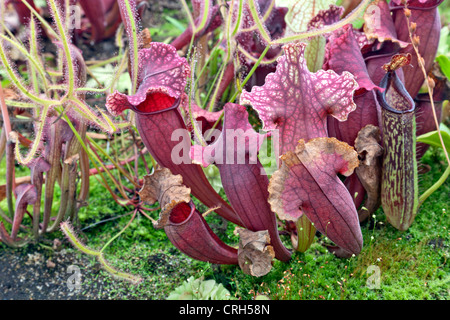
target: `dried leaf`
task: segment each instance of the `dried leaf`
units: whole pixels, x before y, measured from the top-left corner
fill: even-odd
[[[141,31],[142,48],[150,48],[152,40],[152,38],[149,29],[146,28]]]
[[[246,274],[258,277],[265,275],[272,269],[272,261],[275,257],[275,253],[272,246],[268,245],[270,242],[269,232],[267,230],[254,232],[246,229],[240,229],[238,232],[240,237],[238,253],[238,257],[239,265],[245,274]]]
[[[367,199],[362,209],[358,211],[360,221],[364,221],[366,219],[379,207],[380,203],[381,173],[381,157],[383,154],[383,149],[380,144],[381,140],[379,127],[369,125],[361,129],[355,142],[355,148],[358,153],[360,160],[360,164],[355,170],[356,174],[363,185],[367,193]]]
[[[382,68],[387,72],[394,71],[410,64],[411,62],[412,56],[409,52],[405,54],[397,54],[392,57],[390,62],[386,64],[384,64]]]
[[[152,174],[144,176],[144,183],[142,188],[139,193],[143,201],[152,205],[156,202],[159,202],[161,207],[164,207],[173,201],[189,203],[190,199],[190,189],[183,184],[183,179],[181,175],[173,175],[169,169],[160,167],[158,166]]]
[[[183,179],[181,175],[173,175],[169,169],[160,167],[158,166],[152,174],[144,176],[144,181],[143,186],[139,192],[141,199],[145,202],[151,205],[159,201],[161,208],[161,213],[160,218],[154,227],[160,228],[163,227],[167,224],[168,220],[167,214],[178,204],[183,202],[188,204],[191,200],[190,193],[191,189],[183,185]]]

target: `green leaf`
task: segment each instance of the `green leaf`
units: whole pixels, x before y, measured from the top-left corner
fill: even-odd
[[[441,55],[437,57],[436,60],[438,62],[442,72],[449,80],[450,78],[450,60],[447,56],[443,55]]]
[[[440,35],[440,39],[437,54],[437,56],[444,55],[449,55],[450,39],[449,34],[450,36],[450,30],[448,26],[445,26],[441,28]]]
[[[434,131],[427,133],[417,137],[417,141],[420,142],[425,143],[429,145],[437,147],[442,148],[441,142],[438,133],[438,131]],[[450,152],[450,130],[445,124],[441,123],[440,126],[440,130],[444,144],[446,148],[447,152]]]
[[[182,32],[186,30],[186,25],[185,25],[178,20],[173,18],[169,16],[166,16],[165,19],[176,28],[180,31]]]
[[[222,284],[218,284],[213,280],[203,280],[203,276],[197,279],[191,276],[188,280],[184,281],[181,285],[171,292],[167,298],[167,300],[229,300],[233,299],[229,292]]]
[[[117,71],[115,67],[111,64],[108,64],[103,67],[98,67],[91,70],[92,73],[99,82],[108,88],[111,84],[114,77],[115,72]],[[115,88],[120,92],[124,92],[126,91],[131,92],[131,79],[128,72],[124,72],[126,73],[121,74],[116,84],[115,83]],[[91,78],[86,82],[86,87],[91,88],[97,88],[98,86],[97,82]]]
[[[329,8],[329,5],[336,3],[336,0],[282,0],[277,3],[278,6],[283,6],[289,9],[285,19],[288,26],[286,31],[288,35],[294,34],[299,32],[306,31],[308,23],[320,10],[325,10]]]
[[[307,62],[307,65],[310,72],[316,72],[321,69],[322,69],[324,61],[326,40],[324,36],[320,35],[312,38],[309,42],[305,50],[305,58]]]

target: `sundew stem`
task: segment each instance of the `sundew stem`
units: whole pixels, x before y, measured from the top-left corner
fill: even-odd
[[[55,0],[47,0],[50,6],[54,16],[54,20],[56,24],[63,46],[67,69],[68,83],[68,89],[67,94],[70,98],[74,94],[75,86],[74,66],[69,42],[65,30],[65,26],[63,25],[59,10],[56,5]]]
[[[229,102],[234,102],[238,95],[241,93],[242,89],[249,80],[254,73],[261,62],[264,58],[270,48],[270,45],[268,45],[261,54],[258,60],[254,65],[242,83],[240,87],[229,100]],[[222,119],[224,115],[224,113],[222,113],[218,119],[214,124],[211,130],[210,129],[210,134],[206,139],[206,141],[208,141],[210,137],[210,136],[214,130],[218,125]]]
[[[140,277],[117,270],[109,265],[104,256],[102,251],[115,237],[108,242],[100,251],[93,250],[80,241],[76,235],[75,232],[69,222],[62,222],[60,225],[61,230],[68,239],[74,246],[75,248],[88,255],[94,256],[102,265],[106,271],[117,277],[131,282],[135,284],[139,283],[142,279]],[[121,233],[127,228],[129,224],[116,236],[117,237]]]
[[[272,42],[270,36],[267,32],[266,27],[265,29],[263,23],[261,20],[255,5],[255,0],[250,0],[248,2],[251,13],[257,27],[263,39],[269,44]]]
[[[26,157],[24,159],[22,156],[19,148],[20,144],[18,143],[17,142],[15,150],[16,156],[16,158],[19,163],[25,165],[29,164],[34,158],[37,152],[39,146],[39,142],[41,141],[43,135],[44,127],[44,126],[46,122],[45,120],[50,107],[50,105],[44,105],[41,114],[38,124],[39,124],[35,139]]]
[[[113,197],[114,201],[118,204],[121,205],[128,200],[120,200],[115,193],[111,188],[107,182],[105,177],[104,177],[103,173],[99,168],[96,162],[97,160],[101,165],[106,172],[115,184],[116,182],[114,178],[101,161],[92,150],[87,147],[84,141],[78,132],[75,128],[68,116],[64,112],[63,116],[69,126],[74,134],[77,138],[89,159],[99,174],[103,182],[103,185]]]
[[[101,254],[97,256],[97,257],[99,261],[108,272],[117,277],[121,279],[126,280],[134,284],[139,284],[142,280],[140,277],[130,274],[120,271],[110,266],[103,256],[103,254]]]
[[[61,40],[60,36],[56,33],[47,21],[30,5],[27,0],[21,0],[23,4],[25,4],[27,7],[35,17],[39,18],[38,19],[41,23],[47,30],[49,33],[51,37],[60,41]]]
[[[131,6],[129,0],[124,0],[125,5],[126,9],[127,18],[131,28],[131,30],[127,30],[127,33],[130,40],[132,40],[132,59],[133,57],[132,66],[132,93],[135,94],[137,90],[138,75],[139,63],[139,52],[138,54],[139,45],[137,33],[137,29],[135,15]]]
[[[36,61],[40,61],[38,60],[37,49],[37,35],[35,19],[32,17],[30,20],[30,25],[29,23],[30,31],[30,38],[29,36],[30,45],[29,43],[30,49],[30,56],[32,56]],[[30,66],[30,70],[32,82],[34,90],[36,93],[40,92],[40,88],[36,73],[36,66]],[[44,87],[44,92],[47,92],[46,86],[45,88],[46,82],[45,75],[42,77],[42,74],[41,76],[43,79]]]
[[[43,105],[47,105],[56,104],[60,102],[58,101],[44,99],[30,92],[30,90],[25,87],[19,79],[15,73],[7,57],[2,44],[0,43],[0,59],[5,67],[6,70],[10,79],[14,84],[17,89],[28,98],[38,104]]]
[[[264,15],[261,20],[262,22],[266,22],[272,12],[275,5],[275,0],[272,0]],[[241,29],[240,32],[248,32],[257,30],[259,28],[255,25],[251,26],[253,27],[245,28]],[[240,2],[242,2],[241,0]]]
[[[88,247],[81,242],[76,235],[72,227],[69,223],[70,222],[62,222],[60,225],[61,231],[65,234],[68,239],[77,249],[86,254],[94,256],[98,256],[99,252]]]
[[[207,100],[208,101],[214,88],[215,88],[213,96],[211,100],[210,101],[208,110],[211,112],[213,111],[217,97],[218,90],[220,89],[220,85],[215,86],[216,83],[220,84],[221,80],[222,80],[227,63],[223,63],[220,67],[219,71],[213,81],[213,83],[210,89],[207,94],[205,101],[205,104]],[[205,105],[204,109],[207,106]]]
[[[123,229],[111,238],[102,248],[99,252],[99,253],[103,253],[104,250],[117,238],[130,226],[131,222],[135,219],[138,209],[135,209],[131,218]]]
[[[238,15],[237,18],[236,24],[232,33],[232,36],[235,36],[237,33],[239,29],[242,19],[243,5],[244,1],[239,1]]]
[[[368,6],[373,0],[363,0],[352,12],[343,19],[338,22],[324,27],[320,29],[303,32],[290,36],[282,38],[268,42],[272,45],[278,45],[300,40],[332,32],[352,22],[358,18],[365,10]]]
[[[195,120],[193,116],[192,107],[192,102],[193,92],[195,91],[193,77],[193,73],[192,71],[189,79],[189,83],[188,87],[190,91],[188,95],[188,99],[189,115],[191,124],[195,134],[199,141],[203,144],[203,141],[201,133],[198,128],[197,126],[197,122]],[[191,62],[191,70],[195,70],[195,61],[194,58]],[[194,51],[193,55],[195,55],[195,48],[194,47]]]
[[[8,42],[21,52],[28,60],[31,64],[33,69],[36,69],[40,76],[45,89],[48,87],[47,80],[45,75],[45,71],[32,54],[29,53],[22,45],[11,39],[1,34],[0,33],[0,38]],[[39,92],[38,91],[35,87],[35,92]],[[32,49],[35,46],[31,46]]]

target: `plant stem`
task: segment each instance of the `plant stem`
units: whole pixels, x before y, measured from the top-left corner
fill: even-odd
[[[23,94],[30,99],[39,104],[44,105],[58,104],[60,102],[44,99],[43,99],[32,93],[31,93],[29,89],[25,88],[13,70],[11,66],[11,63],[9,62],[3,47],[2,42],[0,42],[0,58],[2,62],[5,67],[7,72],[10,79],[14,84],[17,89]]]
[[[0,33],[0,37],[4,40],[8,42],[21,52],[31,63],[31,66],[34,72],[34,68],[39,74],[43,82],[44,88],[47,88],[47,80],[45,75],[45,71],[32,54],[31,54],[20,44],[5,36],[1,34]],[[35,46],[31,46],[33,52],[36,49]],[[35,92],[37,93],[39,92],[35,87]]]
[[[129,24],[130,24],[131,30],[126,30],[130,41],[132,41],[132,55],[131,55],[133,59],[132,64],[132,94],[135,94],[137,90],[138,75],[139,65],[139,51],[138,53],[139,46],[137,32],[136,21],[135,16],[130,4],[129,0],[124,0],[126,8],[126,12]]]
[[[343,19],[338,22],[324,27],[320,29],[303,32],[295,35],[282,38],[275,40],[270,43],[272,45],[278,45],[300,40],[332,32],[337,29],[341,28],[345,25],[350,23],[359,17],[361,13],[363,13],[366,8],[373,0],[362,0],[360,4],[348,15]]]
[[[92,61],[86,61],[86,65],[89,65],[89,68],[92,69],[98,68],[122,59],[123,54],[118,54],[118,55],[108,59],[100,61],[90,60]]]
[[[204,28],[205,28],[207,22],[209,9],[210,5],[210,1],[209,0],[205,0],[204,2],[203,0],[204,5],[202,15],[202,19],[199,25],[200,26],[195,26],[195,32],[193,33],[196,33]]]
[[[88,247],[81,242],[77,237],[71,225],[67,222],[62,222],[60,226],[61,229],[68,239],[77,249],[86,254],[94,256],[98,256],[99,252]]]
[[[91,144],[101,152],[119,171],[135,186],[133,187],[140,187],[138,183],[136,183],[132,177],[121,167],[120,163],[118,163],[101,148],[92,138],[88,137],[87,138]],[[128,163],[128,161],[124,161],[123,163]],[[136,157],[134,157],[130,159],[136,159]]]
[[[71,51],[70,46],[60,14],[59,10],[56,5],[55,0],[47,0],[50,6],[53,13],[55,22],[60,35],[61,41],[63,45],[66,60],[68,83],[68,90],[67,94],[70,98],[73,95],[75,87],[75,83],[74,68]]]
[[[113,275],[132,282],[132,283],[136,283],[140,282],[140,278],[136,276],[119,271],[110,266],[105,259],[103,255],[102,251],[98,251],[91,249],[81,242],[77,237],[71,225],[67,222],[63,222],[60,226],[62,231],[68,239],[74,246],[76,248],[82,252],[89,255],[96,257],[98,261],[102,264],[105,269]]]
[[[412,30],[409,16],[405,14],[406,19],[409,33],[409,37],[415,53],[417,57],[418,63],[423,74],[427,88],[428,93],[431,105],[431,109],[433,114],[433,118],[435,123],[442,148],[447,161],[447,167],[445,171],[438,181],[420,196],[418,202],[419,206],[435,191],[444,183],[450,174],[450,160],[440,129],[439,121],[436,113],[434,101],[433,96],[433,89],[431,86],[430,81],[434,81],[428,77],[425,67],[423,58],[421,56],[417,45],[413,38]],[[407,9],[407,4],[405,4],[405,9]]]
[[[209,99],[214,88],[215,88],[213,97],[210,101],[208,110],[211,112],[213,111],[217,97],[218,92],[220,88],[220,82],[221,84],[222,80],[227,63],[223,63],[220,67],[220,69],[213,81],[213,82],[209,90],[205,99],[205,106],[202,108],[205,109],[206,107],[206,103]],[[219,85],[215,86],[217,82]]]
[[[75,135],[79,141],[82,147],[89,159],[92,163],[97,171],[100,175],[103,181],[103,185],[109,192],[112,195],[115,202],[120,205],[123,205],[122,201],[118,198],[116,194],[112,191],[107,182],[101,171],[94,160],[92,158],[92,154],[93,154],[92,150],[88,148],[79,134],[66,114],[63,114],[63,116]],[[103,163],[97,158],[97,162],[98,160],[103,166],[104,167]],[[110,174],[110,172],[109,171],[105,169],[106,172]],[[112,177],[113,181],[115,180]]]
[[[189,116],[192,127],[195,135],[202,144],[204,144],[202,135],[200,131],[198,130],[197,123],[194,118],[193,116],[192,107],[192,101],[191,101],[194,94],[193,94],[195,90],[194,85],[193,77],[193,73],[191,73],[191,75],[189,79],[189,84],[188,86],[190,91],[188,95]],[[191,70],[195,70],[194,66],[195,62],[195,59],[192,60]],[[195,54],[195,47],[194,49],[194,56]]]
[[[269,34],[268,34],[266,29],[263,24],[263,23],[260,18],[255,5],[255,0],[249,0],[248,2],[251,13],[257,27],[262,37],[269,45],[272,41]]]
[[[131,218],[123,229],[110,239],[102,248],[99,252],[102,253],[110,244],[111,243],[118,237],[130,226],[131,222],[135,219],[138,209],[135,209]]]
[[[445,171],[437,182],[434,184],[426,191],[419,197],[419,206],[434,192],[444,183],[449,176],[450,174],[450,166],[447,166],[446,170]]]
[[[3,88],[0,81],[0,104],[3,121],[3,127],[5,131],[6,136],[6,140],[10,139],[9,138],[9,134],[11,131],[12,130],[9,116],[7,107],[4,96]]]
[[[237,33],[239,29],[242,19],[242,14],[244,1],[239,1],[239,4],[237,20],[233,31],[232,34],[232,36],[235,36]]]
[[[270,45],[268,45],[261,54],[259,58],[250,71],[242,83],[241,87],[236,90],[236,91],[229,101],[230,102],[234,102],[238,95],[241,93],[242,89],[249,80],[254,73],[261,62],[264,58],[270,48]],[[211,128],[210,133],[205,139],[205,142],[209,140],[211,135],[214,130],[218,125],[222,119],[224,115],[224,111],[222,113],[218,119]]]
[[[195,35],[196,29],[195,22],[193,18],[189,8],[185,0],[181,0],[182,5],[185,12],[188,18],[189,22],[192,27],[193,38]]]
[[[60,36],[56,33],[47,21],[26,1],[28,0],[21,0],[27,7],[31,12],[34,16],[36,16],[43,26],[45,26],[51,37],[55,38],[53,39],[61,40]]]
[[[248,81],[249,81],[251,77],[254,73],[261,62],[264,58],[270,48],[270,45],[267,45],[263,52],[262,52],[260,56],[248,74],[244,80],[241,85],[241,88],[243,88]],[[234,102],[234,101],[241,92],[242,89],[239,90],[237,90],[229,101],[230,102]]]

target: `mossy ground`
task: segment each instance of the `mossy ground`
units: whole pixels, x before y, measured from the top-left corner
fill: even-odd
[[[123,237],[115,242],[108,251],[110,261],[120,269],[138,273],[146,279],[155,292],[163,296],[191,275],[214,279],[223,285],[239,298],[250,299],[258,293],[265,293],[272,299],[371,299],[375,300],[450,299],[450,268],[448,263],[450,236],[450,205],[449,201],[450,183],[447,182],[424,203],[412,226],[406,231],[400,232],[388,224],[380,208],[373,219],[362,225],[364,240],[364,248],[360,255],[347,259],[337,258],[321,245],[322,238],[318,238],[311,248],[304,253],[295,253],[289,263],[275,261],[273,269],[268,275],[258,278],[245,275],[237,266],[217,266],[191,260],[174,250],[162,231],[153,230],[150,222],[144,218],[138,218]],[[437,150],[431,149],[422,160],[425,165],[430,165],[431,169],[428,173],[421,175],[420,187],[422,191],[429,187],[443,171],[442,158]],[[111,235],[112,230],[118,231],[125,221],[118,221],[111,224],[104,225],[88,236],[90,243],[104,243]],[[221,235],[227,241],[232,243],[237,241],[233,234],[233,226],[229,226]],[[380,278],[378,288],[374,288],[376,273],[378,269]],[[218,230],[216,224],[220,219],[208,217],[211,224]]]
[[[337,258],[323,247],[320,238],[304,253],[295,253],[289,263],[275,261],[273,269],[267,276],[256,278],[243,274],[238,266],[218,266],[192,260],[179,253],[167,240],[163,231],[153,229],[150,221],[143,217],[136,219],[123,236],[115,241],[108,250],[108,259],[116,268],[141,275],[146,280],[138,287],[152,292],[161,299],[190,276],[211,278],[222,284],[237,297],[243,299],[250,299],[258,293],[265,293],[272,299],[370,299],[377,300],[450,299],[450,267],[448,263],[450,238],[450,205],[449,201],[450,185],[448,181],[424,203],[413,224],[407,231],[400,232],[387,223],[382,208],[378,210],[374,218],[362,225],[364,247],[360,255],[347,259]],[[431,170],[420,177],[420,188],[422,192],[438,179],[444,168],[442,155],[436,149],[431,149],[422,160],[423,164],[430,166]],[[95,246],[105,242],[127,222],[127,217],[114,222],[102,225],[86,234],[90,245]],[[230,225],[224,230],[221,220],[212,215],[207,219],[226,242],[236,243],[237,239],[233,233],[234,226]],[[379,288],[373,288],[377,274],[375,270],[379,270]]]
[[[69,243],[62,243],[66,251],[78,257],[83,274],[83,287],[87,291],[94,286],[102,289],[91,299],[165,299],[171,291],[191,276],[215,280],[225,286],[237,299],[250,300],[257,294],[267,294],[271,299],[293,300],[448,300],[450,296],[450,270],[449,263],[450,223],[449,208],[450,183],[447,182],[424,203],[412,226],[406,231],[400,232],[388,224],[380,208],[372,219],[362,225],[364,247],[360,255],[347,259],[337,258],[322,245],[323,237],[316,237],[316,242],[304,253],[295,253],[289,263],[274,261],[272,272],[260,278],[244,275],[238,266],[219,266],[192,260],[175,249],[168,240],[163,230],[155,230],[150,220],[142,216],[137,216],[128,229],[105,250],[105,255],[110,265],[118,269],[142,277],[142,282],[137,285],[117,279],[101,268],[97,260],[74,250]],[[124,216],[117,219],[94,225],[80,233],[80,237],[90,248],[99,249],[128,223],[130,218],[125,209],[113,203],[100,188],[91,188],[90,204],[81,215],[84,227],[111,217]],[[422,160],[423,164],[430,166],[431,170],[421,176],[420,187],[422,192],[438,179],[444,168],[442,154],[431,148]],[[237,243],[233,225],[224,225],[222,220],[212,213],[206,218],[216,232],[226,241],[233,245]],[[63,239],[61,234],[55,233],[54,237]],[[2,250],[11,250],[2,245]],[[378,274],[379,282],[374,281]]]

